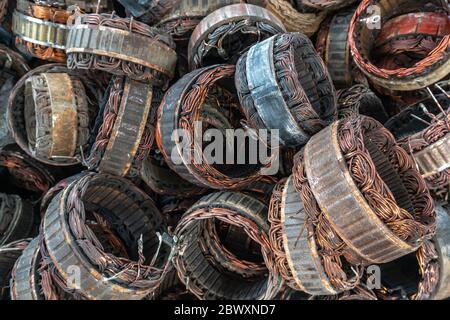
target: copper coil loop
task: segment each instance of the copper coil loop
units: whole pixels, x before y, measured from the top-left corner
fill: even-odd
[[[147,81],[156,86],[165,87],[167,83],[174,75],[176,60],[175,45],[170,35],[162,33],[157,29],[129,18],[121,18],[113,13],[109,14],[85,14],[76,16],[68,34],[66,51],[68,56],[67,65],[69,69],[95,69],[121,76],[126,76],[138,81]],[[107,40],[105,39],[114,39],[114,41]]]
[[[194,0],[184,0],[178,2],[174,9],[164,16],[158,24],[158,28],[165,32],[170,34],[177,43],[177,51],[180,45],[187,47],[188,42],[191,35],[195,28],[203,18],[212,12],[218,9],[228,5],[240,3],[245,3],[245,1],[239,0],[209,0],[204,3]]]
[[[323,62],[317,54],[310,40],[300,33],[286,33],[274,36],[255,45],[239,59],[236,69],[235,81],[240,101],[250,126],[259,129],[279,129],[279,142],[284,146],[293,147],[304,145],[313,134],[319,131],[336,118],[336,108],[335,91],[329,75]]]
[[[315,34],[319,28],[321,23],[327,17],[327,12],[318,10],[304,6],[300,6],[299,1],[271,0],[251,0],[250,3],[261,5],[275,15],[279,19],[282,21],[288,32],[300,32],[308,36],[311,36]]]
[[[406,152],[396,143],[393,136],[378,122],[368,117],[360,116],[340,120],[313,137],[305,148],[305,170],[314,196],[330,222],[352,251],[366,261],[378,263],[388,262],[405,255],[417,249],[425,239],[429,239],[435,231],[435,215],[433,201],[424,181]],[[343,204],[336,200],[341,197],[348,192],[347,215],[343,215],[339,208]],[[325,169],[333,171],[332,179],[321,172]],[[367,234],[363,239],[362,234]]]
[[[91,173],[90,173],[71,183],[50,202],[43,223],[43,234],[48,256],[55,267],[51,275],[53,280],[60,278],[58,286],[70,294],[76,293],[84,299],[141,299],[152,292],[158,285],[164,275],[168,271],[167,260],[171,249],[162,240],[165,228],[161,215],[150,198],[126,180],[113,176]],[[78,266],[82,283],[75,287],[70,283],[68,268]],[[141,221],[140,225],[132,222],[138,220]],[[63,241],[69,236],[70,242]],[[101,277],[105,281],[97,281]]]
[[[8,102],[8,110],[7,114],[8,124],[12,135],[17,144],[30,156],[46,164],[56,166],[70,166],[79,163],[82,148],[86,146],[89,136],[92,123],[96,113],[96,96],[90,89],[89,79],[82,81],[80,77],[73,73],[69,73],[66,67],[60,64],[48,64],[36,68],[24,75],[16,84],[12,90]]]
[[[393,68],[384,62],[379,65],[374,59],[372,53],[377,44],[377,39],[382,42],[391,38],[395,39],[396,34],[407,34],[413,29],[413,38],[404,40],[400,43],[396,42],[400,51],[405,44],[410,51],[423,46],[421,38],[414,39],[415,35],[424,33],[428,34],[439,35],[440,31],[432,24],[422,24],[422,19],[417,20],[397,17],[403,13],[428,12],[430,11],[448,16],[448,7],[440,1],[429,1],[429,5],[422,4],[415,1],[403,0],[392,2],[385,0],[363,0],[357,9],[351,21],[349,33],[349,43],[354,60],[358,66],[374,84],[391,90],[410,91],[424,88],[447,76],[450,66],[449,56],[450,52],[449,48],[450,36],[444,32],[440,33],[441,38],[435,45],[431,45],[431,51],[427,52],[418,60],[409,61],[406,65]],[[405,27],[397,27],[399,22],[405,19],[414,26],[409,24]],[[373,13],[370,9],[374,5],[378,7],[380,12]],[[397,18],[397,23],[392,22],[388,24],[392,18]],[[413,27],[420,23],[424,28]],[[443,26],[443,31],[447,27]]]
[[[282,22],[270,12],[263,8],[258,6],[247,4],[233,4],[219,9],[206,16],[197,26],[193,32],[189,41],[188,52],[189,65],[191,70],[201,67],[212,65],[218,63],[235,63],[241,54],[247,50],[254,44],[276,34],[286,32]]]
[[[153,149],[148,157],[142,161],[140,176],[144,183],[154,192],[158,194],[170,196],[177,196],[181,194],[186,197],[190,196],[203,194],[207,192],[207,190],[189,182],[181,177],[167,165],[160,151]]]
[[[318,33],[315,46],[319,54],[322,58],[330,74],[330,76],[336,88],[341,89],[348,88],[361,77],[359,74],[359,70],[354,63],[350,52],[350,48],[348,42],[349,29],[351,19],[355,11],[355,7],[352,7],[338,12],[331,18],[323,23]]]
[[[1,0],[0,3],[0,22],[4,22],[3,21],[8,11],[8,0]]]
[[[411,155],[418,169],[426,181],[429,189],[433,191],[438,198],[442,200],[447,200],[450,183],[450,166],[449,151],[450,143],[449,139],[450,126],[449,122],[450,118],[447,112],[443,113],[439,112],[436,116],[426,109],[425,112],[426,117],[430,119],[429,125],[421,123],[425,128],[420,131],[416,127],[414,133],[405,137],[399,141],[400,145]],[[427,121],[419,117],[419,120]]]
[[[29,239],[19,239],[21,240],[14,241],[0,247],[0,300],[6,300],[10,299],[9,288],[9,282],[12,270],[16,261],[21,255],[22,251],[27,247],[29,243]]]
[[[396,260],[386,265],[383,265],[381,271],[387,279],[384,283],[382,279],[382,288],[376,291],[381,299],[393,299],[426,300],[433,299],[440,300],[450,298],[449,281],[449,262],[448,247],[450,243],[449,235],[450,221],[448,210],[438,204],[436,208],[437,216],[437,221],[436,234],[432,239],[428,240],[414,253],[402,259]]]
[[[231,124],[233,129],[241,127],[242,116],[237,98],[233,93],[218,85],[228,82],[232,85],[235,69],[234,65],[216,65],[195,70],[183,77],[167,91],[159,108],[156,138],[159,150],[161,151],[168,166],[184,179],[203,188],[223,189],[228,188],[240,188],[260,178],[261,165],[244,165],[222,166],[211,164],[203,152],[202,143],[200,145],[194,137],[199,134],[203,134],[203,130],[209,128],[223,129]],[[223,127],[223,120],[219,121],[202,112],[207,104],[213,104],[217,110],[227,115],[227,124]],[[182,139],[172,139],[173,134],[178,135],[182,134],[191,138],[183,143]],[[176,156],[171,152],[176,150]]]
[[[16,35],[15,46],[22,52],[43,60],[55,62],[66,62],[65,47],[65,43],[67,31],[67,22],[71,12],[59,6],[52,6],[30,2],[26,0],[18,0],[16,9],[13,15],[13,31]]]
[[[116,76],[111,81],[110,89],[99,114],[97,121],[98,126],[95,139],[85,160],[84,164],[91,169],[97,169],[97,171],[122,176],[128,175],[133,168],[138,174],[142,161],[148,156],[154,140],[154,127],[157,104],[152,103],[153,99],[153,91],[151,85],[133,80],[125,77]]]
[[[233,254],[219,255],[223,261],[218,262],[216,257],[210,252],[212,248],[204,247],[201,236],[207,224],[217,222],[226,224],[233,228],[237,228],[250,239],[260,246],[260,250],[266,266],[273,265],[273,257],[268,236],[268,226],[266,221],[267,207],[255,199],[246,195],[233,192],[220,192],[211,194],[201,199],[185,214],[175,230],[175,237],[176,241],[173,261],[181,281],[185,284],[187,289],[199,299],[269,299],[275,296],[280,287],[281,283],[277,275],[273,272],[260,274],[249,279],[231,270],[223,271],[224,265],[229,268],[234,265],[235,270],[243,269],[248,262],[244,265],[240,259],[232,259]]]
[[[156,23],[163,17],[168,13],[172,12],[174,8],[176,8],[181,1],[182,0],[139,0],[141,1],[133,0],[118,0],[121,5],[127,10],[130,15],[139,20],[149,25],[152,25]]]
[[[385,108],[382,102],[373,91],[372,91],[366,86],[358,84],[347,89],[339,90],[337,94],[337,100],[338,118],[341,119],[353,116],[359,114],[369,116],[382,123],[386,122],[389,118]]]

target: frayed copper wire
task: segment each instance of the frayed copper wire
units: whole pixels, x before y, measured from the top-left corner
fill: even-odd
[[[267,233],[264,232],[255,222],[232,210],[225,208],[210,207],[212,208],[201,208],[193,211],[183,217],[175,230],[175,234],[179,236],[186,232],[189,232],[189,226],[196,221],[204,221],[210,219],[217,219],[226,223],[243,229],[248,236],[254,241],[261,246],[261,250],[266,266],[270,266],[274,265],[274,258],[271,243]],[[195,279],[191,279],[187,276],[185,263],[182,257],[183,253],[182,251],[174,255],[173,260],[180,278],[184,281],[187,288],[198,298],[202,298],[205,294]],[[277,282],[278,273],[271,270],[268,281],[267,290],[262,298],[272,298],[278,289]]]
[[[165,85],[168,79],[168,75],[165,75],[158,71],[132,62],[116,58],[88,53],[69,53],[67,63],[69,69],[94,69],[103,71],[114,74],[125,75],[137,80],[155,80],[157,83]],[[163,34],[141,22],[135,21],[129,18],[121,18],[114,13],[108,14],[86,14],[80,16],[80,23],[86,25],[93,27],[102,26],[128,31],[162,43],[173,49],[175,46],[171,38]]]

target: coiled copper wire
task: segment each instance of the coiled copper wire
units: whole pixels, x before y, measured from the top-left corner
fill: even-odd
[[[219,80],[229,78],[233,78],[235,71],[235,65],[217,65],[214,67],[206,68],[197,78],[197,79],[184,94],[181,101],[181,106],[178,118],[178,128],[183,129],[194,137],[194,123],[203,120],[201,113],[202,107],[208,97],[217,101],[221,107],[231,112],[240,114],[237,98],[230,92],[219,87],[215,84]],[[193,174],[207,180],[208,184],[217,188],[239,188],[246,185],[251,182],[260,179],[259,169],[247,175],[236,178],[230,176],[220,171],[210,164],[204,156],[200,146],[196,145],[193,138],[189,152],[192,157],[191,159],[195,159],[195,153],[201,154],[202,158],[201,164],[186,158],[186,162],[192,170]],[[165,150],[161,133],[161,123],[158,119],[156,141],[167,163],[170,161],[171,150]],[[160,120],[164,104],[173,102],[165,102],[165,98],[160,106],[158,118]]]
[[[369,39],[361,39],[362,35],[362,30],[365,23],[362,17],[366,17],[367,13],[366,10],[371,5],[375,5],[383,1],[363,0],[357,9],[351,21],[349,32],[349,41],[351,50],[355,61],[360,68],[373,80],[378,83],[377,78],[382,80],[384,79],[407,80],[416,77],[420,77],[428,76],[435,69],[441,66],[449,58],[450,52],[450,35],[444,35],[440,41],[436,45],[422,60],[413,62],[411,66],[405,66],[393,69],[389,69],[385,67],[379,67],[370,60],[370,57],[367,56],[370,48],[361,46],[363,41],[366,46]],[[382,12],[382,23],[385,23],[391,13]],[[414,3],[413,7],[416,6],[419,12],[422,5]],[[406,10],[407,0],[401,3]],[[442,6],[442,12],[449,9]],[[419,45],[416,43],[414,46]]]
[[[399,141],[402,146],[411,156],[415,153],[420,151],[438,141],[450,132],[450,113],[445,113],[436,115],[427,112],[427,116],[432,119],[430,124],[426,129],[407,137]],[[434,192],[439,199],[447,200],[448,195],[448,191],[450,187],[450,169],[445,169],[440,172],[432,175],[426,178],[428,187]]]
[[[66,24],[68,19],[70,15],[70,12],[62,8],[58,7],[45,6],[43,5],[33,3],[29,3],[28,8],[24,13],[32,17],[55,23]],[[56,62],[66,62],[66,56],[65,51],[61,49],[53,48],[41,45],[32,43],[16,37],[15,41],[17,46],[24,48],[32,55],[40,59],[45,60]]]
[[[111,57],[84,52],[73,52],[68,55],[67,63],[68,69],[95,69],[114,74],[127,76],[137,80],[143,80],[150,79],[154,80],[159,84],[165,85],[169,77],[157,70],[115,57]],[[129,31],[154,40],[163,44],[170,48],[175,48],[175,44],[170,36],[161,32],[157,29],[135,20],[132,18],[121,18],[113,12],[110,14],[87,14],[79,16],[75,25],[82,24],[94,27],[103,26],[121,30]]]
[[[270,241],[267,233],[263,232],[259,226],[255,222],[232,210],[225,208],[220,208],[212,207],[210,208],[202,208],[195,210],[184,216],[178,225],[175,231],[175,235],[180,235],[188,229],[191,223],[195,221],[206,221],[210,219],[217,219],[226,223],[243,229],[248,236],[254,241],[261,246],[261,250],[266,266],[274,266],[274,258]],[[279,281],[277,277],[279,275],[272,269],[268,276],[267,290],[261,299],[270,299],[278,291]],[[186,272],[186,267],[181,257],[176,254],[173,258],[173,262],[175,265],[180,279],[188,279]],[[190,280],[186,285],[189,290],[196,296],[199,298],[203,297],[205,293],[198,284],[194,280]]]

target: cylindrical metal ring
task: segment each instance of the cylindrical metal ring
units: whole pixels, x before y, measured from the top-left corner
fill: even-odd
[[[338,234],[355,253],[366,261],[377,263],[389,262],[416,250],[426,237],[434,232],[435,218],[433,202],[423,179],[404,150],[397,146],[393,137],[382,125],[370,118],[359,116],[337,121],[314,136],[305,147],[305,170],[313,193],[320,207]],[[399,237],[400,232],[382,215],[386,214],[399,215],[405,224],[417,228],[407,238],[402,234],[403,239]],[[367,176],[363,178],[358,175],[360,168],[354,167],[364,161],[375,168],[375,173],[370,172],[371,178]],[[347,150],[343,151],[343,147],[349,149],[357,159],[347,156]],[[358,139],[358,145],[353,145],[351,139]],[[415,182],[406,185],[409,180]],[[370,174],[366,170],[365,175]]]
[[[204,66],[220,63],[234,63],[245,50],[255,43],[276,34],[284,32],[285,28],[280,20],[264,8],[248,4],[234,4],[218,9],[207,16],[197,25],[190,38],[188,49],[188,59],[191,70]],[[243,35],[238,38],[237,35]]]
[[[349,41],[352,54],[357,65],[373,83],[382,87],[392,90],[407,91],[421,89],[444,78],[449,73],[450,67],[450,35],[445,35],[427,57],[415,63],[410,67],[397,68],[392,70],[384,68],[378,68],[372,61],[370,55],[371,49],[375,41],[375,32],[378,26],[383,26],[390,18],[403,13],[425,11],[424,4],[409,0],[398,0],[393,2],[388,0],[363,0],[357,9],[351,21],[349,33]],[[430,1],[444,13],[448,15],[449,9],[443,5],[442,1]]]
[[[289,33],[274,36],[255,45],[238,60],[235,81],[240,101],[251,126],[260,129],[278,129],[280,143],[285,146],[300,146],[306,144],[312,134],[316,133],[333,120],[336,114],[336,106],[335,91],[327,71],[322,61],[315,51],[310,40],[300,33]]]

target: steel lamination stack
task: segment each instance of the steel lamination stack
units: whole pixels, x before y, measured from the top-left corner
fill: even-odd
[[[191,70],[193,69],[218,63],[232,63],[236,62],[242,52],[246,50],[255,43],[276,34],[286,31],[282,22],[270,12],[258,6],[247,4],[235,4],[224,7],[213,12],[204,18],[196,27],[193,32],[189,41],[188,52],[188,59]]]
[[[21,52],[31,55],[41,59],[56,62],[64,62],[66,58],[65,54],[67,31],[68,31],[67,20],[70,14],[65,8],[57,5],[53,6],[43,5],[25,0],[18,0],[16,9],[13,15],[13,24],[12,29],[16,36],[16,45]]]
[[[89,136],[89,130],[96,108],[93,104],[96,100],[90,100],[85,86],[78,76],[69,74],[67,69],[63,65],[49,64],[34,69],[22,77],[16,84],[9,98],[7,116],[12,135],[19,146],[26,152],[40,161],[50,165],[67,166],[79,163],[78,155],[86,144]]]
[[[186,0],[19,0],[0,3],[0,85],[0,97],[4,97],[6,112],[0,109],[0,158],[0,299],[27,300],[252,300],[283,299],[304,300],[425,300],[450,298],[449,231],[450,107],[449,55],[450,13],[447,1],[435,0]],[[371,269],[380,268],[380,286],[371,286]]]

